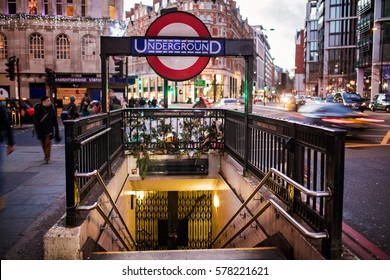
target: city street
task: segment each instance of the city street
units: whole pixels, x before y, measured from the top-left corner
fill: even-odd
[[[390,187],[389,183],[390,165],[390,114],[383,112],[372,112],[367,109],[364,113],[373,118],[385,120],[381,123],[373,124],[371,128],[362,130],[360,134],[352,136],[348,136],[346,140],[345,160],[344,195],[344,222],[385,252],[390,255],[390,205],[389,201],[390,197]],[[287,112],[283,110],[276,110],[277,107],[282,107],[278,104],[259,104],[254,106],[253,112],[259,114],[276,118],[290,118],[295,115],[300,114],[295,112]]]
[[[344,185],[344,217],[345,237],[351,236],[359,241],[363,248],[375,246],[390,256],[390,239],[388,234],[390,230],[390,195],[389,180],[390,168],[389,164],[390,160],[390,114],[382,112],[374,112],[366,111],[369,116],[384,119],[384,123],[376,124],[370,129],[363,131],[359,137],[347,137],[346,144],[345,176]],[[31,149],[41,157],[40,143],[32,134],[32,125],[25,125],[22,129],[15,129],[16,151],[12,158],[17,157],[20,152],[28,154]],[[254,113],[277,118],[285,118],[298,113],[292,112],[287,112],[278,108],[278,104],[264,104],[254,105]],[[50,206],[45,206],[42,211],[47,207],[54,207],[58,213],[56,217],[61,217],[60,209],[64,208],[64,202],[54,198],[62,197],[64,201],[64,187],[58,187],[54,196],[50,191]],[[53,168],[64,168],[64,158],[56,156],[59,151],[63,155],[64,147],[64,142],[53,146],[55,154],[54,165],[49,166]],[[15,183],[4,187],[10,191],[16,183],[27,176],[32,174],[23,174],[17,173],[19,169],[8,173],[13,176],[11,180],[6,180],[7,183]],[[34,224],[34,228],[39,229],[40,233],[36,235],[42,237],[44,233],[44,228],[49,229],[47,214],[44,218],[42,214],[40,219],[45,227]],[[26,231],[18,237],[25,240],[23,244],[35,244],[26,240]],[[33,254],[32,258],[40,258],[43,253],[29,252]],[[188,104],[174,104],[169,107],[189,107]],[[40,246],[35,246],[33,250],[41,250]],[[47,167],[41,166],[33,169],[41,169]],[[63,136],[63,129],[61,124],[61,133]],[[38,157],[34,162],[40,162]],[[51,219],[51,224],[56,221]]]

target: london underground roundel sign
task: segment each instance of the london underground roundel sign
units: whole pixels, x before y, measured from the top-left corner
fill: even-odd
[[[156,37],[161,36],[190,37],[210,38],[211,36],[207,28],[202,21],[193,15],[186,12],[176,11],[175,12],[171,12],[159,17],[151,24],[146,33],[146,36]],[[207,65],[209,61],[210,57],[204,56],[165,56],[147,56],[147,61],[157,74],[169,80],[176,81],[182,81],[190,79],[200,74]]]

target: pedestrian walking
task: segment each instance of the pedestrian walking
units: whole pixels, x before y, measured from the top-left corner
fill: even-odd
[[[0,209],[4,208],[5,206],[5,202],[3,196],[4,190],[2,189],[5,184],[5,177],[3,169],[3,161],[4,153],[3,142],[7,141],[6,153],[7,155],[11,154],[14,150],[14,140],[13,133],[10,121],[7,115],[6,108],[0,104]]]
[[[133,96],[131,96],[131,98],[129,100],[129,106],[130,108],[134,108],[135,106],[135,100]]]
[[[110,110],[114,110],[122,108],[121,101],[118,99],[113,90],[110,90],[109,93],[109,108]]]
[[[202,97],[200,97],[198,101],[193,105],[193,108],[206,108],[208,107],[204,98]]]
[[[94,100],[92,101],[91,101],[88,107],[88,112],[89,110],[90,115],[92,115],[96,114],[101,113],[101,104],[98,100]]]
[[[90,115],[90,112],[88,111],[88,107],[91,101],[91,99],[89,97],[88,93],[85,93],[84,96],[81,101],[80,108],[81,116],[85,117],[86,116]]]
[[[75,105],[76,97],[74,96],[70,96],[70,101],[66,106],[66,107],[69,112],[69,118],[67,119],[75,119],[79,117],[80,115],[77,108],[76,103]]]
[[[151,102],[152,107],[155,108],[157,107],[157,100],[155,96]]]
[[[44,159],[46,164],[50,163],[51,147],[53,137],[57,142],[61,141],[56,113],[54,108],[49,97],[46,96],[41,98],[41,103],[36,104],[34,107],[35,111],[34,116],[34,127],[37,137],[41,142],[42,147],[44,154]]]

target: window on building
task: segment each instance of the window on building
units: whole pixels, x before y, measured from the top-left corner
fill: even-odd
[[[62,10],[63,6],[62,4],[62,0],[56,0],[56,14],[59,15],[63,15],[63,11]]]
[[[110,18],[113,20],[115,20],[115,12],[116,8],[115,4],[115,0],[110,0],[110,4],[109,8]]]
[[[81,16],[84,17],[86,16],[86,0],[82,0],[81,3]]]
[[[0,34],[0,59],[6,59],[8,58],[7,45],[7,38],[4,34]]]
[[[37,33],[34,33],[30,35],[29,40],[29,58],[32,59],[44,59],[44,41],[43,36]]]
[[[44,96],[46,95],[46,87],[44,83],[31,83],[29,84],[30,94],[30,98],[33,99],[39,99]]]
[[[337,49],[329,50],[328,70],[328,74],[331,75],[341,75],[355,72],[355,49],[353,48],[345,48],[341,49]]]
[[[8,0],[8,14],[16,14],[16,0]]]
[[[329,46],[345,46],[355,44],[355,42],[350,20],[342,20],[338,21],[331,21],[329,27]]]
[[[382,25],[382,49],[381,51],[382,61],[386,61],[386,62],[390,61],[390,23],[386,22],[385,21]]]
[[[29,0],[28,6],[29,10],[29,14],[32,15],[37,15],[37,0]]]
[[[382,16],[385,17],[390,17],[390,1],[388,0],[383,0]]]
[[[73,0],[67,0],[67,8],[66,6],[67,11],[65,12],[67,12],[67,16],[74,16],[74,11]]]
[[[87,35],[82,38],[82,44],[81,49],[82,59],[85,60],[95,60],[96,58],[96,41],[94,37],[90,35]]]
[[[70,40],[68,36],[64,34],[61,34],[57,36],[56,41],[56,58],[59,59],[70,59]]]
[[[43,14],[45,15],[49,15],[49,0],[44,0],[43,3]]]

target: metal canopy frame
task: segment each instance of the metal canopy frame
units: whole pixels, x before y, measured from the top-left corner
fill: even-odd
[[[101,66],[102,88],[102,102],[103,112],[107,112],[108,77],[109,76],[107,64],[109,56],[133,56],[132,49],[132,39],[135,37],[115,37],[101,36],[100,46],[101,44]],[[252,113],[253,86],[253,63],[254,55],[253,40],[249,39],[225,39],[225,56],[239,56],[244,57],[246,66],[245,71],[245,85],[244,89],[245,103],[245,113]],[[165,86],[164,91],[165,107],[167,107],[167,90]],[[179,56],[181,55],[176,55],[172,54],[172,56]],[[143,38],[147,39],[150,37],[145,37]]]

